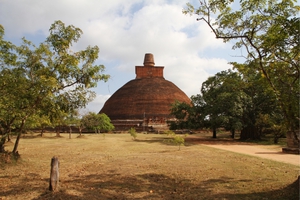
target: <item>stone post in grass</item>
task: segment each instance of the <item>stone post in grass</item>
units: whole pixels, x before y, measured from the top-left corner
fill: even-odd
[[[58,158],[54,156],[51,160],[51,167],[50,174],[49,189],[50,191],[54,191],[58,190],[59,182],[59,163]]]

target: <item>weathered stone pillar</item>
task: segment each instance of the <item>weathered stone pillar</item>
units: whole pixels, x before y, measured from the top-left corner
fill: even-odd
[[[50,191],[54,191],[58,190],[59,182],[59,162],[57,157],[53,157],[51,160],[51,167],[50,174],[49,189]]]

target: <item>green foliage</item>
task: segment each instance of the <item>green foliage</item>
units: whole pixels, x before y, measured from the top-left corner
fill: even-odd
[[[180,151],[180,147],[184,145],[185,141],[185,140],[182,136],[176,135],[173,137],[173,143],[179,147],[178,151],[179,149]]]
[[[114,129],[114,127],[110,120],[110,119],[107,115],[103,113],[99,114],[94,113],[93,111],[82,117],[81,122],[82,123],[84,127],[94,130],[96,134],[97,133],[102,131],[106,132],[110,131]]]
[[[196,95],[191,97],[192,102],[189,104],[182,102],[175,101],[172,105],[170,112],[171,115],[175,116],[176,120],[176,121],[171,123],[170,129],[172,130],[181,129],[196,129],[203,126],[203,118],[202,120],[203,115],[201,115],[201,114],[203,110],[203,102],[201,98],[197,98],[200,96]]]
[[[100,113],[102,114],[98,114],[99,128],[99,129],[105,131],[103,132],[108,132],[114,130],[114,128],[115,128],[111,122],[110,118],[104,113]]]
[[[176,117],[177,121],[171,123],[171,127],[170,128],[171,130],[180,129],[187,129],[192,128],[193,125],[188,122],[190,122],[189,120],[192,109],[192,106],[184,102],[180,102],[176,100],[171,106],[171,111],[170,109],[171,115],[172,115]]]
[[[273,136],[274,143],[277,144],[280,137],[284,137],[286,133],[287,132],[286,127],[282,122],[283,118],[282,116],[276,115],[274,116],[275,113],[271,113],[273,114],[259,114],[259,115],[256,121],[255,125],[259,131],[261,135],[265,136],[265,135],[269,134]]]
[[[260,114],[268,114],[279,117],[283,115],[279,108],[271,89],[261,76],[261,75],[251,68],[247,68],[243,65],[238,65],[234,65],[240,69],[237,73],[230,70],[220,72],[215,75],[208,78],[202,85],[201,89],[202,95],[199,94],[191,97],[193,105],[187,109],[183,106],[176,105],[176,112],[180,113],[180,109],[184,109],[185,116],[188,116],[185,124],[191,123],[197,124],[197,127],[204,128],[208,128],[212,129],[214,138],[216,137],[218,128],[224,128],[231,131],[233,139],[236,130],[242,130],[241,139],[259,139],[262,133],[259,132],[259,128],[256,122]],[[253,128],[250,134],[243,134],[248,128]],[[277,126],[280,120],[276,120]]]
[[[165,131],[162,133],[165,134],[169,137],[174,137],[175,135],[175,133],[173,131],[169,130]]]
[[[67,113],[69,114],[65,117],[64,122],[64,124],[68,126],[74,126],[78,127],[82,126],[81,119],[81,117],[78,110],[73,110],[75,111],[71,113]]]
[[[91,90],[101,80],[106,81],[110,76],[101,73],[105,70],[104,65],[93,65],[98,58],[99,48],[96,46],[92,47],[90,46],[81,51],[75,52],[71,49],[73,43],[78,41],[82,33],[80,29],[71,25],[66,27],[62,21],[55,21],[50,28],[50,34],[46,40],[37,46],[23,37],[23,43],[19,46],[14,45],[9,42],[3,40],[4,28],[0,26],[0,91],[1,95],[0,102],[0,123],[7,133],[16,124],[21,132],[26,125],[27,121],[35,115],[39,115],[50,119],[52,123],[60,121],[62,116],[72,113],[77,109],[85,107],[95,96],[95,92]],[[20,137],[19,133],[13,152],[17,152],[18,142]]]
[[[235,41],[232,49],[241,48],[247,53],[243,56],[247,59],[242,68],[240,66],[236,69],[243,71],[249,69],[254,70],[254,74],[260,74],[265,83],[259,86],[264,87],[267,83],[279,105],[284,118],[285,125],[289,130],[296,131],[299,127],[299,122],[298,118],[299,114],[299,79],[300,73],[299,60],[300,56],[299,51],[300,46],[299,37],[300,30],[298,14],[300,10],[300,6],[295,4],[296,0],[273,1],[265,0],[245,0],[238,3],[233,1],[205,0],[201,0],[198,9],[189,3],[183,11],[184,14],[195,14],[200,16],[199,21],[203,21],[207,24],[218,39],[222,39],[224,42]],[[238,63],[232,63],[236,67]],[[231,5],[235,2],[235,6]]]
[[[190,107],[190,105],[184,102],[182,103],[177,100],[172,104],[171,111],[171,113],[178,119],[183,120],[187,119]]]
[[[41,135],[41,137],[45,128],[50,126],[52,125],[50,120],[49,117],[48,117],[44,115],[35,115],[37,114],[33,115],[28,118],[25,126],[24,129],[29,129],[40,128],[42,130]]]
[[[135,127],[134,129],[133,127],[129,129],[128,132],[131,136],[133,139],[134,140],[136,140],[137,136],[137,131],[136,133]]]
[[[170,130],[162,132],[167,135],[170,138],[166,140],[164,140],[164,142],[178,146],[179,147],[178,151],[179,149],[180,151],[180,147],[184,145],[185,141],[185,137],[188,135],[186,133],[184,136],[178,135],[176,135],[173,131]]]
[[[208,78],[202,85],[201,90],[205,104],[203,111],[207,120],[207,125],[214,130],[220,127],[227,127],[230,129],[240,129],[242,124],[241,120],[243,113],[243,104],[247,97],[243,90],[243,83],[241,78],[238,73],[229,70],[218,73],[214,76]]]

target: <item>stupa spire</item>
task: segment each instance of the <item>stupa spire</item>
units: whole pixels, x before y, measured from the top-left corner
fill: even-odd
[[[154,67],[155,65],[154,58],[153,54],[149,53],[146,53],[144,59],[144,64],[143,62],[144,66],[150,66]]]

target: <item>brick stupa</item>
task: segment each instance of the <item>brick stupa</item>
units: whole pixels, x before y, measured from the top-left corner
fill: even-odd
[[[183,102],[190,104],[190,100],[187,95],[174,84],[172,82],[165,80],[163,73],[164,67],[162,66],[155,66],[153,55],[149,53],[146,53],[144,59],[144,66],[136,66],[135,68],[136,78],[128,82],[114,93],[105,103],[103,107],[100,111],[100,113],[104,113],[108,115],[117,130],[127,130],[131,127],[135,127],[137,129],[150,129],[158,131],[159,130],[164,130],[168,128],[167,122],[175,119],[170,114],[171,105],[176,101]]]

